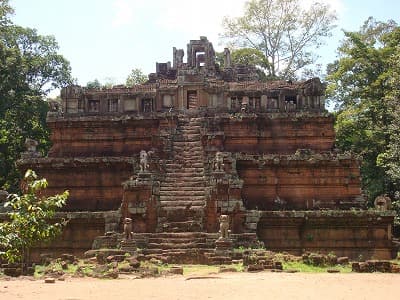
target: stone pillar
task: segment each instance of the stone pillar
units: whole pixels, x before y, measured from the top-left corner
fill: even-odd
[[[230,50],[228,48],[224,48],[224,68],[231,68],[231,57]]]

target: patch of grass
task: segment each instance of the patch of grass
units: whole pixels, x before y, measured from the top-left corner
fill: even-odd
[[[333,266],[329,266],[319,267],[305,264],[302,262],[283,262],[283,269],[286,270],[290,270],[288,269],[294,270],[298,270],[299,272],[310,273],[326,273],[328,269],[336,269],[340,271],[342,273],[350,273],[351,271],[351,266],[348,265],[344,266],[339,265]]]
[[[237,271],[238,272],[242,272],[244,271],[244,267],[243,263],[236,263],[238,264],[226,265],[229,267],[234,267]]]
[[[212,265],[182,265],[183,269],[183,274],[186,275],[205,275],[213,273],[218,273],[219,269],[219,266]]]
[[[93,272],[93,266],[85,264],[83,261],[79,261],[79,263],[77,264],[68,264],[68,265],[67,269],[63,269],[60,262],[55,261],[50,264],[46,266],[42,265],[36,265],[35,268],[34,277],[37,278],[43,277],[45,275],[46,271],[50,271],[55,272],[60,271],[66,274],[75,275],[75,274],[80,273],[84,275],[85,276],[90,276]]]

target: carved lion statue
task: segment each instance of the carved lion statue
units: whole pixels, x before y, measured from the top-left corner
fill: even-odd
[[[131,240],[133,238],[132,225],[132,219],[127,217],[127,218],[124,219],[124,234],[125,240]]]
[[[374,203],[375,209],[382,211],[390,210],[392,209],[391,200],[387,195],[380,195],[375,198]]]
[[[223,171],[224,164],[223,161],[223,154],[220,152],[216,152],[214,164],[214,170],[217,171]]]
[[[219,232],[220,234],[220,238],[228,238],[229,236],[230,231],[229,228],[229,216],[227,215],[221,215],[219,219],[220,223],[220,228]]]
[[[142,172],[147,171],[149,167],[148,158],[148,154],[145,150],[141,150],[140,155],[140,171]]]

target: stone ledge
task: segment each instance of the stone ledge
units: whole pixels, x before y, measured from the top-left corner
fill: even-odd
[[[50,166],[54,168],[60,168],[65,167],[78,166],[93,165],[97,167],[103,167],[112,164],[124,163],[133,164],[135,163],[135,159],[131,157],[73,157],[69,158],[51,157],[44,157],[42,158],[31,158],[21,159],[17,161],[17,165],[20,166],[27,164],[35,164],[37,168],[41,168]]]
[[[388,217],[393,217],[396,215],[395,211],[360,210],[320,210],[316,211],[260,211],[260,218],[267,217],[272,217],[287,218],[285,217],[294,218],[309,218],[330,217],[359,218],[363,218],[367,217],[371,218]]]

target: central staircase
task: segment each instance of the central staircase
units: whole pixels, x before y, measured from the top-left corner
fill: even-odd
[[[160,198],[157,231],[166,233],[187,232],[200,232],[204,231],[204,214],[206,202],[205,191],[204,152],[201,140],[201,118],[197,118],[186,116],[180,116],[178,119],[178,124],[176,132],[172,137],[172,158],[166,161],[165,180],[161,183],[160,192]]]

